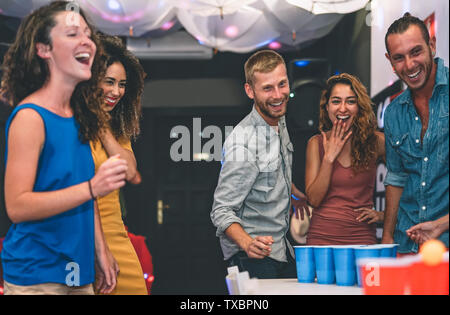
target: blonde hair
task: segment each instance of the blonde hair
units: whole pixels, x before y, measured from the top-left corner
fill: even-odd
[[[276,52],[272,50],[262,50],[253,54],[246,62],[244,66],[245,78],[247,83],[253,86],[254,80],[254,76],[255,72],[259,72],[266,73],[273,71],[278,65],[282,64],[286,67],[285,62],[282,56]]]

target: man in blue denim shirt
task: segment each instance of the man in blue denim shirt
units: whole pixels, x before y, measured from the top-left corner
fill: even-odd
[[[382,243],[399,243],[399,253],[416,253],[421,243],[430,238],[440,239],[448,248],[449,240],[449,165],[448,161],[449,149],[449,71],[442,59],[434,58],[436,47],[436,38],[430,38],[426,25],[419,19],[407,14],[391,25],[386,35],[386,56],[399,78],[407,85],[408,89],[395,99],[386,109],[385,116],[386,159],[388,172],[385,179],[386,191],[386,204],[385,219]]]

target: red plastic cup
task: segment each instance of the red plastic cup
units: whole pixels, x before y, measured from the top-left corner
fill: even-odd
[[[358,263],[361,273],[361,278],[364,294],[369,295],[403,295],[407,293],[408,287],[408,283],[409,269],[412,263],[413,259],[409,257],[407,258],[371,258],[359,260]]]
[[[411,266],[410,277],[410,294],[415,295],[449,295],[449,267],[448,252],[441,263],[437,265],[433,266],[429,266],[421,261],[416,262]]]

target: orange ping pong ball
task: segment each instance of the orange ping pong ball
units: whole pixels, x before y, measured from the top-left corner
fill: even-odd
[[[421,246],[420,251],[421,256],[424,263],[429,266],[434,266],[439,264],[443,259],[443,255],[446,251],[446,248],[444,244],[439,240],[432,239],[427,241]]]

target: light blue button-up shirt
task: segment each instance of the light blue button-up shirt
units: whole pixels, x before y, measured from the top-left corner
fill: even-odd
[[[398,251],[402,253],[417,252],[419,247],[406,234],[406,230],[412,226],[423,222],[435,220],[449,213],[449,74],[449,69],[444,64],[442,59],[436,58],[437,68],[436,78],[432,96],[429,102],[429,119],[428,128],[421,143],[421,136],[422,124],[415,108],[409,88],[399,96],[386,108],[384,126],[386,145],[386,159],[388,172],[386,176],[384,184],[403,188],[403,193],[400,200],[397,223],[394,234],[394,241],[400,244]],[[439,237],[449,247],[449,235],[448,230]]]
[[[292,178],[292,157],[293,147],[290,141],[284,117],[280,119],[278,126],[278,133],[266,123],[254,106],[252,112],[239,123],[225,141],[223,148],[222,166],[214,196],[214,202],[211,217],[213,223],[217,229],[216,235],[219,237],[225,261],[241,250],[232,240],[228,238],[224,232],[232,223],[239,223],[251,237],[262,236],[272,236],[274,240],[270,257],[278,261],[287,261],[286,248],[292,253],[292,248],[285,237],[289,227],[289,215]]]

